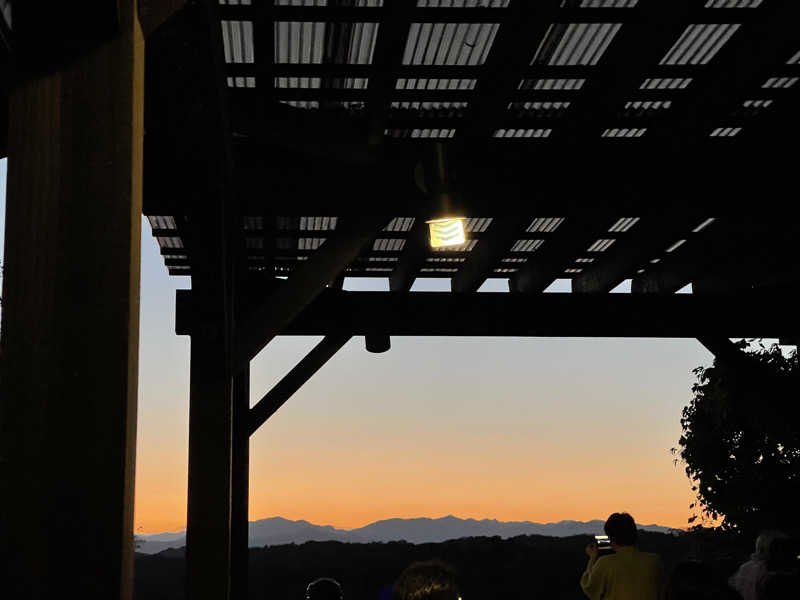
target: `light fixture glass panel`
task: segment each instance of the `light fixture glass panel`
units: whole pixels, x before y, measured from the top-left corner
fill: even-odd
[[[465,235],[463,218],[442,218],[428,221],[430,232],[430,243],[432,248],[436,248],[461,245],[465,243]]]

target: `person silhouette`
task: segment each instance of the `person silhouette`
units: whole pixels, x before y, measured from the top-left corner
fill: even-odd
[[[343,591],[339,582],[332,578],[327,577],[323,577],[314,580],[307,585],[305,596],[305,600],[344,600]]]
[[[786,538],[786,534],[776,530],[765,530],[758,535],[755,545],[755,551],[746,562],[741,565],[734,575],[729,578],[728,582],[729,586],[739,593],[744,600],[759,600],[764,596],[761,591],[768,574],[767,560],[770,556],[770,549],[776,541]]]
[[[666,593],[666,581],[661,560],[658,555],[639,551],[636,547],[637,531],[634,519],[627,513],[614,513],[609,517],[604,526],[605,533],[609,538],[614,554],[600,557],[597,543],[593,541],[585,549],[589,561],[580,581],[581,589],[592,600],[662,600]]]

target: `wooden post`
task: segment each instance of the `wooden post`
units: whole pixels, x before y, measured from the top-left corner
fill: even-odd
[[[118,0],[120,33],[73,60],[56,72],[26,81],[12,91],[9,104],[9,150],[0,401],[0,560],[9,571],[2,575],[3,596],[21,600],[59,597],[89,599],[131,599],[133,564],[133,507],[137,402],[143,103],[143,41],[134,0]]]
[[[187,517],[187,597],[191,600],[204,598],[226,600],[230,597],[231,523],[232,406],[232,381],[226,363],[228,357],[227,344],[222,333],[218,336],[208,332],[192,334],[191,344],[188,488]]]
[[[233,400],[232,517],[231,526],[231,597],[235,600],[248,599],[248,565],[249,561],[248,538],[249,476],[249,446],[250,438],[249,421],[250,411],[249,390],[249,365],[234,377]]]

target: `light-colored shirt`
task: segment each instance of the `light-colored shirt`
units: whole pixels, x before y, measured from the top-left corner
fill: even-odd
[[[581,586],[586,595],[592,600],[662,600],[667,592],[663,566],[660,557],[654,553],[641,552],[633,546],[624,546],[617,549],[615,554],[598,558],[595,562],[590,561],[581,578]]]
[[[730,577],[728,584],[742,596],[743,600],[758,600],[761,596],[761,590],[768,574],[765,560],[754,558],[742,564],[735,574]]]

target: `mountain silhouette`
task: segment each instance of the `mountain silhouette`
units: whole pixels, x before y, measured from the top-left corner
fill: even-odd
[[[543,524],[528,521],[516,522],[504,522],[493,519],[462,519],[452,516],[438,518],[419,518],[405,519],[397,518],[378,521],[357,529],[347,530],[313,524],[305,520],[293,521],[278,517],[263,519],[249,523],[249,547],[260,547],[294,543],[299,544],[311,541],[334,541],[356,543],[405,541],[416,544],[433,543],[468,537],[489,537],[498,536],[504,539],[524,535],[539,535],[557,537],[602,533],[604,521],[594,520],[585,522],[569,520]],[[142,541],[136,551],[145,554],[154,554],[170,548],[178,548],[185,545],[185,531],[137,536]],[[646,525],[637,524],[637,528],[649,531],[668,533],[672,529],[654,524]]]

